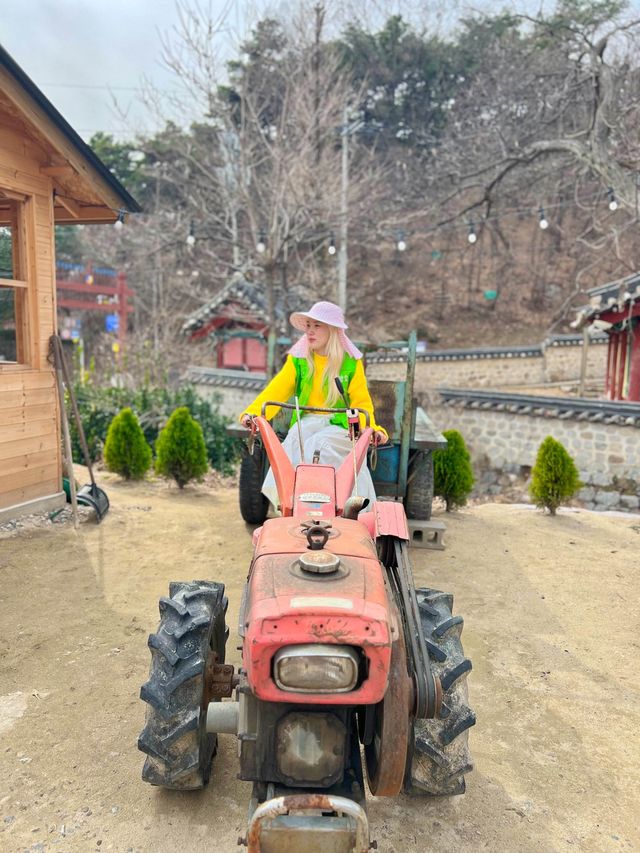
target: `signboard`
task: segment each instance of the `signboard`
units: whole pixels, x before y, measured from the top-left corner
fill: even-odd
[[[117,334],[119,330],[119,315],[116,313],[112,314],[107,314],[105,318],[105,328],[106,332],[111,333]]]

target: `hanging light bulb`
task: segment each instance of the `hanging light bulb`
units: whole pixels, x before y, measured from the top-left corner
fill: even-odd
[[[328,250],[328,254],[332,256],[336,254],[336,249],[334,232],[332,231],[330,234]]]
[[[407,244],[405,238],[405,231],[397,231],[397,240],[396,247],[399,252],[404,252],[407,248]]]
[[[610,186],[607,190],[607,195],[609,200],[608,207],[612,212],[618,209],[618,203],[616,199],[613,187]]]
[[[195,235],[194,233],[195,229],[195,225],[193,220],[191,220],[189,232],[186,241],[187,246],[191,249],[195,245],[196,241]]]
[[[549,226],[549,223],[545,215],[544,208],[540,207],[538,212],[539,216],[539,226],[542,230],[546,230]]]
[[[467,239],[470,244],[475,244],[477,240],[477,236],[474,225],[473,221],[469,221],[469,228],[468,235]]]
[[[126,211],[122,208],[118,210],[117,220],[114,223],[114,228],[117,230],[121,230],[124,226]]]
[[[260,229],[258,241],[256,247],[256,249],[259,254],[263,254],[266,250],[266,234],[264,229]]]

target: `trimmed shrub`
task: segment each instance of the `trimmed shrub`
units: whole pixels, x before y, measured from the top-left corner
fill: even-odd
[[[119,414],[114,417],[108,429],[104,450],[104,457],[106,466],[109,470],[119,474],[126,479],[142,479],[150,467],[152,460],[152,451],[146,440],[137,418],[130,408],[124,408]]]
[[[539,447],[535,464],[532,470],[532,480],[529,493],[540,509],[548,509],[551,515],[555,515],[558,507],[569,500],[581,486],[578,471],[571,457],[562,444],[548,435]]]
[[[187,407],[182,407],[175,410],[159,435],[156,444],[156,472],[163,476],[174,479],[181,490],[191,479],[201,479],[208,470],[207,452],[202,429],[199,423],[192,418]]]
[[[240,457],[240,442],[226,433],[226,426],[232,420],[219,414],[216,401],[210,402],[199,397],[191,386],[175,389],[144,387],[136,389],[103,387],[88,383],[84,385],[76,384],[74,388],[92,462],[102,456],[109,424],[122,408],[130,407],[137,416],[148,445],[154,446],[161,428],[176,408],[186,406],[202,428],[209,461],[212,467],[226,475],[233,474]],[[70,425],[74,461],[84,462],[74,419],[72,417]]]
[[[434,494],[441,497],[445,500],[447,513],[456,507],[465,505],[474,483],[474,478],[469,451],[461,434],[456,430],[447,430],[443,434],[447,441],[447,449],[433,451],[434,475]]]

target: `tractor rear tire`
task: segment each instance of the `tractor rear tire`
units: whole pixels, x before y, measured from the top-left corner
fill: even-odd
[[[152,657],[149,679],[141,688],[140,696],[148,704],[144,728],[138,740],[138,748],[147,754],[142,773],[143,780],[153,785],[174,789],[196,789],[204,787],[209,779],[212,760],[217,748],[217,736],[206,732],[207,709],[209,702],[205,675],[208,663],[213,659],[216,663],[224,663],[226,638],[225,615],[228,603],[223,584],[203,581],[194,581],[187,583],[170,583],[170,598],[161,598],[159,605],[161,620],[157,631],[149,636],[148,643]]]
[[[259,525],[265,522],[269,508],[269,500],[261,492],[264,476],[264,448],[260,445],[256,444],[253,449],[253,454],[245,453],[241,462],[239,480],[239,500],[241,515],[246,523]]]
[[[422,625],[433,673],[441,680],[443,699],[439,718],[415,720],[413,743],[410,747],[404,789],[409,793],[434,796],[462,794],[465,790],[465,774],[473,769],[468,743],[469,729],[476,723],[476,718],[468,703],[467,675],[472,667],[470,659],[465,658],[460,638],[463,625],[463,617],[452,615],[453,596],[436,590],[419,588],[417,594]]]
[[[430,520],[432,512],[432,507],[434,488],[434,480],[433,459],[431,451],[417,451],[409,465],[408,478],[405,501],[406,518],[420,520]]]

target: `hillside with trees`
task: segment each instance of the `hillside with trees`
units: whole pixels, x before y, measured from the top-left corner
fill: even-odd
[[[294,307],[317,298],[337,298],[344,230],[348,239],[348,311],[357,334],[377,340],[398,336],[414,326],[436,346],[538,341],[549,331],[565,331],[586,289],[638,269],[638,159],[640,151],[638,38],[640,23],[622,0],[560,0],[551,11],[532,15],[509,12],[464,18],[445,36],[393,15],[375,29],[354,18],[338,30],[328,26],[324,4],[301,4],[286,20],[270,17],[258,21],[231,61],[220,62],[222,29],[194,5],[181,4],[181,29],[166,40],[164,62],[175,72],[185,124],[164,119],[170,112],[158,93],[147,95],[165,129],[152,137],[120,142],[103,133],[92,138],[93,148],[144,207],[144,215],[130,218],[120,232],[86,229],[74,237],[61,230],[58,253],[124,267],[136,292],[135,339],[152,364],[175,365],[207,360],[179,337],[184,317],[216,293],[235,271],[265,287],[270,321],[275,323],[277,302]]]

